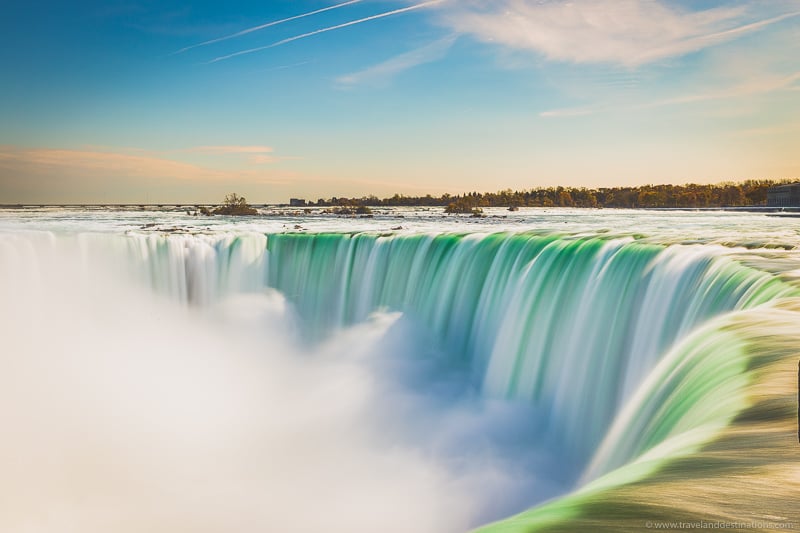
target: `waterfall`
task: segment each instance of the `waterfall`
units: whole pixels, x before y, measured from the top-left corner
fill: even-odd
[[[655,456],[664,461],[677,453],[689,453],[724,429],[749,405],[743,392],[755,380],[748,370],[753,357],[752,343],[731,326],[737,317],[800,294],[797,288],[775,276],[737,263],[720,247],[643,244],[631,238],[581,237],[527,233],[384,235],[379,234],[335,234],[85,235],[55,237],[49,234],[3,239],[6,272],[47,260],[48,250],[64,247],[79,248],[86,272],[107,269],[123,272],[165,298],[200,308],[235,294],[279,290],[300,317],[303,334],[310,343],[321,342],[337,330],[367,321],[377,311],[399,312],[435,343],[443,364],[467,373],[470,385],[481,397],[521,403],[534,409],[529,423],[545,447],[557,449],[569,476],[585,486],[608,486],[608,479]]]
[[[296,307],[310,338],[321,338],[332,330],[367,319],[375,310],[399,311],[430,330],[454,365],[466,366],[483,395],[526,401],[539,408],[542,438],[564,450],[574,468],[581,469],[604,437],[613,419],[670,347],[712,318],[797,292],[771,275],[740,265],[725,257],[721,248],[705,246],[662,246],[638,243],[630,239],[572,238],[550,235],[496,233],[393,236],[366,234],[297,234],[205,236],[136,236],[128,240],[129,252],[137,260],[128,264],[158,290],[190,302],[207,302],[231,292],[259,291],[269,286],[282,292]]]

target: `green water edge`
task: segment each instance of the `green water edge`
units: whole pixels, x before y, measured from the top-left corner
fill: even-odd
[[[609,494],[616,488],[649,481],[713,442],[750,404],[747,391],[757,378],[753,363],[773,350],[761,331],[751,329],[752,318],[762,313],[772,314],[780,298],[800,298],[800,288],[771,274],[745,266],[726,257],[719,258],[714,271],[693,288],[696,306],[729,310],[700,327],[670,349],[617,417],[595,459],[601,474],[568,495],[477,530],[483,532],[574,531],[583,518],[601,518],[614,530],[641,530],[644,519],[651,517],[643,506],[625,504]],[[607,235],[585,236],[527,233],[498,233],[476,236],[469,233],[401,236],[360,233],[287,233],[266,235],[266,250],[274,257],[305,257],[288,268],[269,268],[267,285],[277,288],[303,308],[307,280],[321,280],[318,286],[307,294],[335,303],[343,324],[363,319],[363,308],[394,307],[424,309],[434,329],[451,342],[464,342],[457,350],[467,352],[472,330],[453,330],[453,319],[475,321],[475,317],[459,316],[459,300],[476,302],[481,296],[483,285],[490,274],[500,278],[515,275],[535,259],[544,267],[538,285],[521,303],[523,309],[546,308],[555,296],[578,293],[574,288],[564,286],[564,272],[591,271],[591,260],[607,242],[624,242],[618,251],[618,259],[627,265],[615,275],[615,285],[626,291],[626,273],[646,270],[646,265],[670,246]],[[369,258],[386,262],[377,268],[386,282],[367,302],[352,302],[353,295],[346,292],[335,293],[333,280],[351,286],[362,281],[355,266]],[[514,395],[525,370],[522,355],[527,350],[522,342],[509,385],[509,397]],[[245,245],[243,238],[235,237],[218,250],[230,266],[238,248]],[[325,320],[308,300],[305,306],[310,322]],[[490,310],[503,307],[499,290],[486,305]],[[409,296],[409,279],[423,281]],[[800,315],[792,310],[789,323],[800,324]],[[371,257],[376,247],[387,247],[386,253]],[[454,257],[463,263],[453,276]],[[454,295],[429,301],[433,293]],[[509,258],[498,263],[494,260],[501,251]],[[424,261],[420,261],[419,250],[424,249]],[[537,325],[521,323],[522,329]],[[545,257],[542,251],[556,251]],[[782,358],[795,354],[790,350]]]
[[[683,359],[701,358],[702,371],[698,375],[697,383],[704,382],[710,393],[700,399],[713,407],[681,431],[670,431],[663,441],[646,450],[634,460],[578,488],[567,495],[544,503],[516,515],[476,529],[475,533],[529,533],[545,531],[556,533],[584,530],[621,531],[641,531],[651,528],[656,521],[682,520],[695,523],[716,517],[688,514],[682,517],[679,510],[670,509],[667,501],[625,502],[613,490],[626,486],[658,486],[661,482],[683,479],[696,491],[698,500],[703,498],[704,486],[691,486],[693,477],[727,476],[732,469],[744,471],[752,468],[752,464],[716,464],[703,458],[693,462],[692,455],[703,449],[734,447],[741,453],[755,452],[747,440],[724,436],[725,430],[734,425],[744,426],[753,421],[782,422],[791,430],[782,432],[781,446],[791,460],[797,461],[794,428],[797,406],[793,390],[790,395],[768,401],[758,402],[749,397],[749,388],[764,377],[761,368],[776,362],[785,362],[790,370],[795,371],[800,351],[800,300],[795,293],[792,298],[778,299],[747,311],[732,313],[714,320],[680,344],[660,364],[640,390],[639,400],[650,395],[657,376]],[[770,516],[769,504],[755,498],[753,509],[741,508],[741,516],[754,512]],[[761,454],[770,455],[771,450],[759,450]],[[714,383],[723,384],[719,387],[708,386]]]

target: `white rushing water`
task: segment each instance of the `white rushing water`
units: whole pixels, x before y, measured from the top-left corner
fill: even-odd
[[[573,489],[587,472],[597,476],[659,443],[650,435],[626,436],[626,455],[615,454],[607,465],[593,456],[617,416],[664,355],[713,318],[796,293],[800,219],[768,217],[763,214],[553,210],[491,211],[497,218],[441,217],[440,210],[384,210],[371,219],[344,219],[312,213],[236,219],[191,217],[182,212],[35,209],[0,211],[0,322],[2,329],[0,416],[5,438],[0,441],[0,530],[40,532],[209,531],[458,532],[498,519]],[[686,423],[680,412],[670,414],[655,432],[662,440]],[[703,423],[722,424],[730,414],[681,406]]]

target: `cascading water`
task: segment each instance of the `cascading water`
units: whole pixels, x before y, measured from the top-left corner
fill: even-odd
[[[281,234],[231,237],[212,243],[194,239],[149,237],[133,239],[154,287],[191,301],[208,301],[214,294],[274,287],[295,304],[309,334],[317,339],[327,331],[363,321],[377,309],[399,310],[431,330],[454,364],[467,365],[484,395],[525,400],[539,407],[541,431],[553,445],[569,451],[569,464],[579,470],[603,437],[613,417],[669,347],[711,317],[737,309],[747,308],[791,292],[789,287],[766,274],[738,266],[706,247],[662,247],[623,240],[575,239],[521,234],[423,235],[408,237],[328,234],[316,235]]]
[[[356,234],[99,235],[14,237],[3,239],[4,276],[57,256],[60,248],[79,248],[83,272],[91,277],[94,270],[122,270],[172,300],[203,308],[234,295],[277,290],[293,305],[304,338],[313,345],[323,343],[337,332],[368,321],[375,312],[399,312],[417,335],[429,340],[439,366],[468,375],[464,385],[486,399],[527,406],[523,424],[544,450],[557,450],[561,478],[567,485],[611,487],[615,474],[624,484],[645,474],[621,475],[655,454],[661,462],[689,453],[714,437],[749,405],[743,392],[749,384],[750,344],[729,327],[729,317],[753,312],[768,303],[800,294],[793,285],[728,259],[719,247],[646,245],[630,239],[529,234],[525,233],[382,235]],[[498,525],[501,530],[530,530],[547,508],[540,513]],[[539,502],[532,496],[525,506]]]

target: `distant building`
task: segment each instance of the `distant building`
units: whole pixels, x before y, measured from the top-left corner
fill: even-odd
[[[782,185],[770,188],[767,192],[767,205],[770,207],[800,207],[800,183],[796,183],[792,184]]]
[[[289,205],[292,207],[304,207],[307,205],[305,199],[291,198],[290,199]]]

